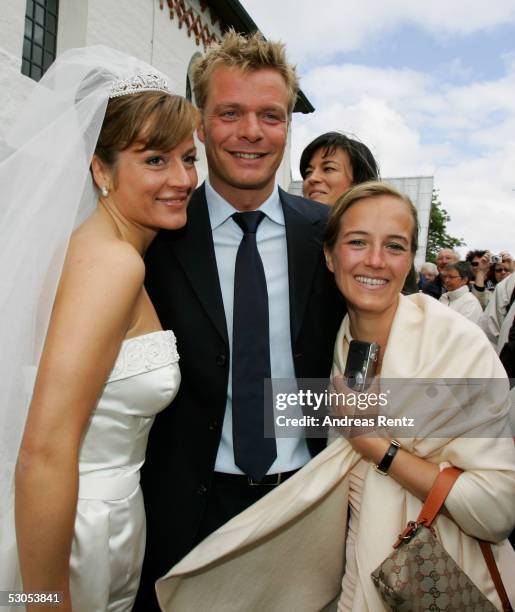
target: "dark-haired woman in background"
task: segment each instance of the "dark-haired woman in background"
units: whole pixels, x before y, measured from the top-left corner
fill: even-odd
[[[379,180],[380,176],[378,164],[368,147],[360,141],[350,138],[339,132],[327,132],[314,139],[303,151],[300,161],[300,170],[303,181],[303,196],[321,203],[332,206],[343,193],[353,186],[372,180]],[[416,293],[417,289],[416,271],[413,266],[408,276],[403,290],[404,294]]]
[[[373,155],[366,145],[339,132],[327,132],[314,139],[303,151],[300,161],[300,172],[303,179],[303,193],[304,197],[332,206],[342,194],[352,186],[371,180],[379,180],[379,167]]]

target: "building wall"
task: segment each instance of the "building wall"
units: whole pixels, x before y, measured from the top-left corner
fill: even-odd
[[[2,2],[2,9],[0,13],[0,49],[9,53],[16,57],[19,57],[21,67],[21,60],[23,40],[25,11],[26,7],[26,0],[9,0],[6,2]]]
[[[21,64],[23,40],[26,0],[9,0],[9,2],[4,2],[0,14],[0,136],[4,133],[7,127],[14,118],[19,107],[32,87],[33,82],[21,74]]]
[[[204,52],[203,43],[197,44],[194,31],[189,34],[186,22],[180,27],[177,12],[171,19],[167,2],[161,10],[159,0],[132,0],[128,3],[117,0],[60,0],[57,45],[58,55],[69,48],[103,44],[137,57],[153,65],[168,76],[171,88],[179,94],[185,95],[188,70],[193,56]],[[8,0],[0,18],[0,68],[0,95],[0,138],[15,115],[17,110],[30,89],[33,82],[20,74],[26,0]],[[212,24],[208,9],[202,13],[199,0],[185,0],[186,6],[192,8],[194,16],[199,16],[210,32],[220,38],[221,32],[219,21]],[[288,188],[291,179],[290,168],[290,139],[277,178],[284,190]],[[200,182],[207,175],[207,164],[202,144],[197,143],[199,154],[198,170]]]

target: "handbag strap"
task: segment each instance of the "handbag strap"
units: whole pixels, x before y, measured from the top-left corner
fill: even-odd
[[[482,552],[488,569],[503,607],[503,612],[513,612],[513,610],[503,583],[496,563],[491,546],[488,542],[482,540],[478,540]]]
[[[449,467],[444,469],[440,472],[435,480],[416,521],[419,524],[424,524],[427,528],[432,524],[444,503],[447,496],[455,482],[463,471],[454,467]]]
[[[463,471],[454,467],[448,467],[441,471],[436,478],[417,519],[416,524],[410,522],[403,533],[399,535],[399,539],[394,546],[394,549],[401,543],[403,536],[407,536],[413,531],[417,524],[423,524],[427,527],[430,527],[444,503],[447,496],[455,482]],[[479,544],[489,572],[503,607],[503,612],[514,612],[511,605],[494,558],[490,544],[481,540],[477,540]]]

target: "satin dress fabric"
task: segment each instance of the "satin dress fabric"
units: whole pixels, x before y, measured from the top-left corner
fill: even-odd
[[[142,494],[139,484],[139,471],[144,462],[148,436],[156,414],[165,408],[175,398],[180,382],[180,374],[175,337],[172,331],[158,331],[125,340],[97,405],[93,412],[81,446],[79,465],[79,495],[70,563],[72,603],[74,612],[124,612],[132,609],[139,583],[145,545],[145,517]]]

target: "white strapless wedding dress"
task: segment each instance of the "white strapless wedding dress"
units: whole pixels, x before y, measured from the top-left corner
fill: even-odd
[[[144,461],[148,435],[156,414],[167,406],[176,395],[181,380],[174,333],[170,331],[158,331],[124,341],[101,397],[92,415],[81,446],[79,466],[79,497],[70,565],[73,612],[123,612],[131,610],[139,583],[145,544],[145,518],[142,495],[139,485],[139,471]]]

